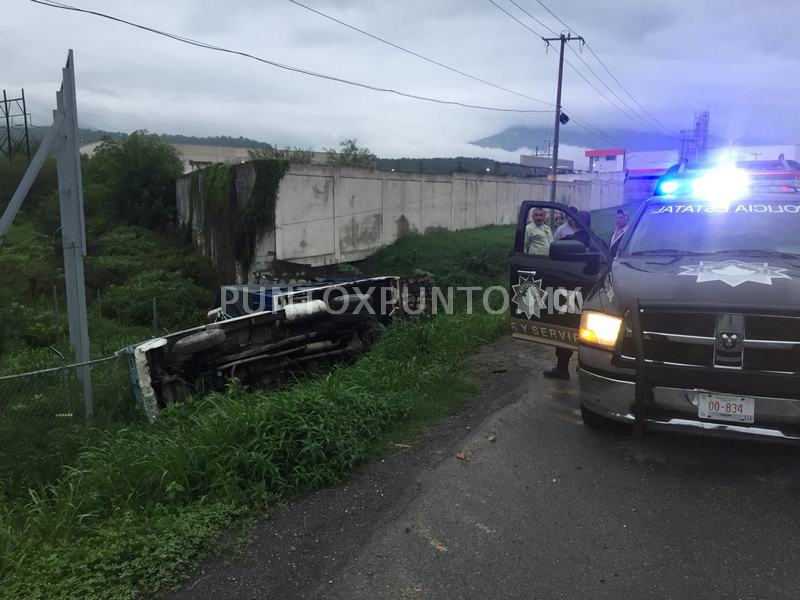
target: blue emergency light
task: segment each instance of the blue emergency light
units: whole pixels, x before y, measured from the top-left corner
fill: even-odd
[[[670,195],[675,193],[679,189],[680,185],[678,181],[672,180],[667,180],[659,183],[659,191],[661,194]]]
[[[684,173],[674,178],[666,178],[657,183],[657,195],[673,196],[678,195],[690,195],[699,200],[706,201],[716,206],[727,205],[731,202],[740,199],[748,192],[750,185],[749,175],[744,170],[732,165],[722,164],[713,168],[690,173]]]

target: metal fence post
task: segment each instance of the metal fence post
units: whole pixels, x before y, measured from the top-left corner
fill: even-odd
[[[152,297],[152,312],[153,316],[152,327],[152,332],[154,338],[158,335],[157,307],[157,301],[156,297]]]
[[[61,343],[62,339],[60,321],[60,314],[58,301],[58,297],[57,286],[54,285],[53,288],[54,310],[54,322],[56,329],[56,342],[57,344]]]

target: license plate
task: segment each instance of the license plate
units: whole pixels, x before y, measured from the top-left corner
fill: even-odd
[[[754,411],[755,399],[737,396],[706,393],[698,393],[698,418],[730,421],[742,423],[754,423]]]

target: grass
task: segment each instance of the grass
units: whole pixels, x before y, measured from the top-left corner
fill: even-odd
[[[4,456],[0,462],[0,598],[129,598],[155,594],[178,581],[182,572],[211,550],[220,532],[284,500],[338,481],[358,465],[415,435],[426,424],[458,409],[472,388],[462,364],[464,354],[508,329],[506,317],[457,314],[416,323],[393,325],[369,354],[353,365],[341,365],[325,376],[306,379],[283,391],[251,392],[236,387],[168,409],[154,426],[112,411],[95,428],[65,420],[37,435],[35,419],[26,421],[31,430],[5,419],[0,425]],[[149,332],[131,299],[151,294],[150,276],[137,256],[147,252],[161,254],[153,263],[177,265],[173,272],[187,272],[186,261],[179,263],[148,233],[126,227],[107,232],[100,240],[107,252],[88,262],[93,282],[112,290],[90,308],[91,326],[106,347],[94,351],[111,351]],[[513,230],[509,227],[490,227],[481,230],[410,238],[382,251],[374,260],[374,268],[389,271],[420,271],[432,274],[440,285],[491,285],[505,282]],[[16,338],[1,364],[8,371],[36,367],[53,360],[51,351]],[[130,389],[118,380],[120,364],[108,363],[108,374],[95,373],[96,398],[110,406],[131,405],[130,399],[113,399],[116,393]],[[36,324],[53,322],[46,298],[30,304],[30,335],[64,335]],[[34,393],[46,400],[61,392],[61,381],[42,381]],[[171,275],[176,299],[193,291]],[[20,245],[32,235],[24,230],[14,241]]]
[[[507,317],[458,313],[412,324],[393,324],[370,353],[353,365],[341,365],[324,376],[306,379],[283,391],[251,392],[234,385],[227,391],[170,408],[153,426],[111,411],[102,428],[66,423],[43,434],[0,426],[0,441],[4,454],[0,471],[0,598],[132,598],[155,594],[179,581],[182,573],[211,550],[220,532],[278,502],[339,481],[356,467],[443,415],[457,410],[472,388],[464,368],[464,355],[507,330]],[[372,256],[365,271],[431,274],[439,286],[506,284],[514,227],[495,227],[408,237]],[[152,283],[135,257],[140,247],[153,249],[154,237],[126,229],[108,234],[104,240],[112,258],[94,261],[92,275],[99,281],[148,295]],[[126,323],[110,318],[115,309],[92,306],[93,329],[103,333],[110,346],[147,331],[147,323]],[[48,352],[15,340],[16,350],[3,367],[39,364]],[[112,370],[95,381],[104,386],[98,395],[108,401],[118,391]],[[136,319],[136,306],[125,303],[126,291],[118,291],[120,313]],[[186,272],[192,264],[170,257],[165,273]],[[195,288],[172,279],[176,298]],[[36,324],[48,318],[32,314],[29,335],[37,334]],[[14,243],[21,244],[30,234],[22,231]],[[114,399],[108,406],[125,405],[126,399]],[[37,310],[47,312],[43,299]]]
[[[515,226],[488,226],[456,232],[441,232],[403,237],[394,244],[380,250],[366,261],[362,267],[366,272],[411,274],[415,273],[432,274],[439,287],[472,285],[486,287],[507,283],[510,257],[514,239]]]
[[[461,367],[463,354],[506,330],[505,318],[463,314],[440,317],[428,322],[391,327],[371,353],[352,366],[341,365],[325,376],[308,380],[281,392],[249,393],[237,387],[167,411],[156,426],[139,426],[103,432],[54,483],[32,493],[27,501],[4,506],[0,542],[0,576],[4,581],[0,598],[133,598],[138,593],[151,594],[176,581],[176,575],[207,551],[215,535],[244,513],[338,481],[355,467],[384,449],[387,443],[458,406],[471,389]]]

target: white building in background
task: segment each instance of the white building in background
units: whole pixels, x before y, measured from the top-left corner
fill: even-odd
[[[544,155],[520,155],[520,163],[522,166],[552,170],[552,157]],[[563,170],[568,171],[574,170],[574,161],[560,158],[558,160],[558,167],[559,171]]]
[[[251,160],[250,152],[253,148],[190,144],[171,144],[176,150],[182,162],[184,174],[209,166],[214,163],[239,164]],[[311,164],[327,164],[327,153],[321,152],[312,152]],[[94,142],[80,147],[80,153],[85,155],[92,156],[96,148],[103,142]]]
[[[609,173],[625,171],[626,167],[626,153],[624,149],[598,149],[594,150],[589,150],[585,151],[585,155],[589,160],[588,172],[592,173]]]
[[[588,170],[592,173],[624,172],[628,176],[660,176],[666,169],[679,161],[679,150],[655,151],[630,151],[622,149],[596,149],[586,151],[585,156],[589,159]],[[743,146],[732,145],[712,148],[708,148],[708,160],[712,162],[756,160],[800,160],[800,144],[779,144],[775,145]]]
[[[671,166],[679,162],[679,150],[653,151],[630,151],[618,148],[585,150],[585,155],[588,160],[587,166],[589,173],[574,174],[569,176],[559,175],[559,180],[615,181],[624,183],[624,202],[631,202],[643,200],[651,194],[658,178]],[[719,162],[755,160],[763,161],[780,159],[800,161],[800,144],[778,144],[774,145],[745,146],[731,145],[707,149],[707,154],[709,162]]]

